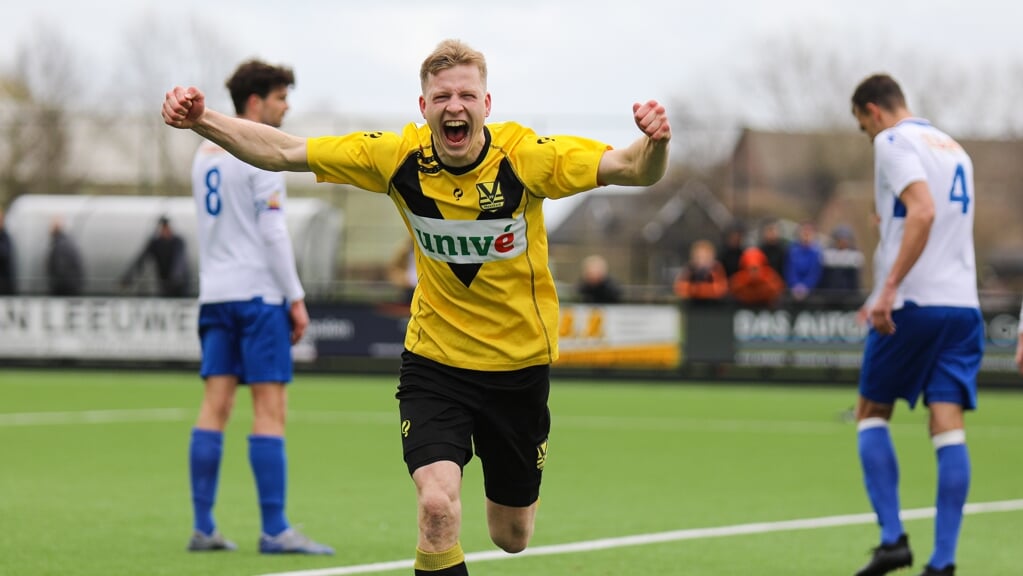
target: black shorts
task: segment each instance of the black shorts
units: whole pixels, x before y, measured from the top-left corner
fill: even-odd
[[[528,506],[537,500],[547,451],[547,440],[550,427],[550,414],[547,406],[549,391],[549,365],[542,365],[511,371],[475,371],[447,366],[407,351],[403,353],[399,384],[396,397],[399,401],[404,458],[410,474],[420,467],[438,461],[452,461],[463,467],[472,459],[473,447],[482,464],[486,497],[498,504],[517,507]]]

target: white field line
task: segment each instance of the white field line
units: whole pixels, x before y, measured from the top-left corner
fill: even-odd
[[[154,422],[169,422],[195,418],[195,411],[181,408],[157,408],[153,409],[129,409],[46,412],[0,413],[0,427],[36,426],[123,423]]]
[[[690,529],[585,541],[564,544],[533,547],[514,555],[499,551],[472,552],[465,555],[468,563],[527,556],[541,556],[576,553],[669,542],[801,530],[805,530],[876,523],[876,516],[872,513],[856,514],[772,522],[755,523],[709,528]],[[260,576],[341,576],[385,572],[412,568],[414,560],[402,560],[340,567],[272,573]],[[994,502],[967,504],[964,509],[966,514],[1019,511],[1023,509],[1023,500],[1007,500]],[[935,515],[934,507],[902,511],[901,516],[904,520],[928,519]]]
[[[554,415],[553,428],[597,430],[650,431],[658,432],[687,431],[792,435],[816,435],[849,434],[852,427],[851,423],[839,421],[812,421],[697,419],[681,417],[567,416]],[[155,408],[151,409],[133,409],[8,413],[0,413],[0,427],[35,426],[186,421],[193,420],[197,413],[194,409],[174,408]],[[397,425],[397,412],[354,412],[323,410],[291,410],[288,420],[312,423],[327,423],[342,422],[362,424]],[[968,437],[1002,438],[1023,436],[1023,426],[999,425],[973,425],[968,428]],[[920,431],[920,423],[892,422],[892,429]],[[233,419],[247,421],[252,415],[246,410],[237,410]]]

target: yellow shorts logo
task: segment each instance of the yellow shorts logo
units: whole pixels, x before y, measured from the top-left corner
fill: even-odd
[[[407,419],[402,421],[401,426],[401,433],[404,438],[408,437],[411,426],[411,421]]]
[[[548,440],[544,440],[541,444],[537,446],[537,462],[536,466],[538,470],[543,470],[546,461],[548,448]]]

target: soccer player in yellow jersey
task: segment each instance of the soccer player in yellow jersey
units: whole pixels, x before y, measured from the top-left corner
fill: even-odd
[[[415,575],[444,576],[468,575],[460,542],[462,469],[475,453],[481,460],[485,481],[487,520],[492,541],[503,550],[514,553],[525,549],[532,534],[541,478],[547,452],[549,367],[557,358],[558,299],[548,264],[548,247],[542,211],[543,199],[564,197],[605,185],[652,185],[666,172],[671,131],[664,107],[654,101],[633,105],[634,122],[643,134],[629,146],[618,150],[594,140],[569,136],[544,137],[512,122],[486,124],[491,108],[484,55],[459,41],[446,39],[422,62],[419,107],[427,125],[409,124],[401,133],[373,132],[305,139],[207,109],[201,90],[177,86],[167,93],[162,113],[168,126],[193,130],[247,162],[270,171],[313,171],[319,181],[349,184],[391,197],[415,241],[418,282],[413,298],[397,393],[404,458],[417,490],[419,528]]]

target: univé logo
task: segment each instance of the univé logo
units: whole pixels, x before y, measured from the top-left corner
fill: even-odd
[[[422,254],[433,260],[455,264],[482,264],[488,262],[508,260],[517,257],[525,252],[527,248],[525,216],[521,214],[515,217],[489,220],[451,220],[422,217],[405,210],[406,218]]]
[[[508,230],[497,236],[468,236],[432,235],[415,228],[414,230],[422,249],[426,252],[442,256],[449,255],[474,256],[488,256],[491,252],[491,248],[498,253],[507,253],[514,249],[515,238],[514,234]]]

